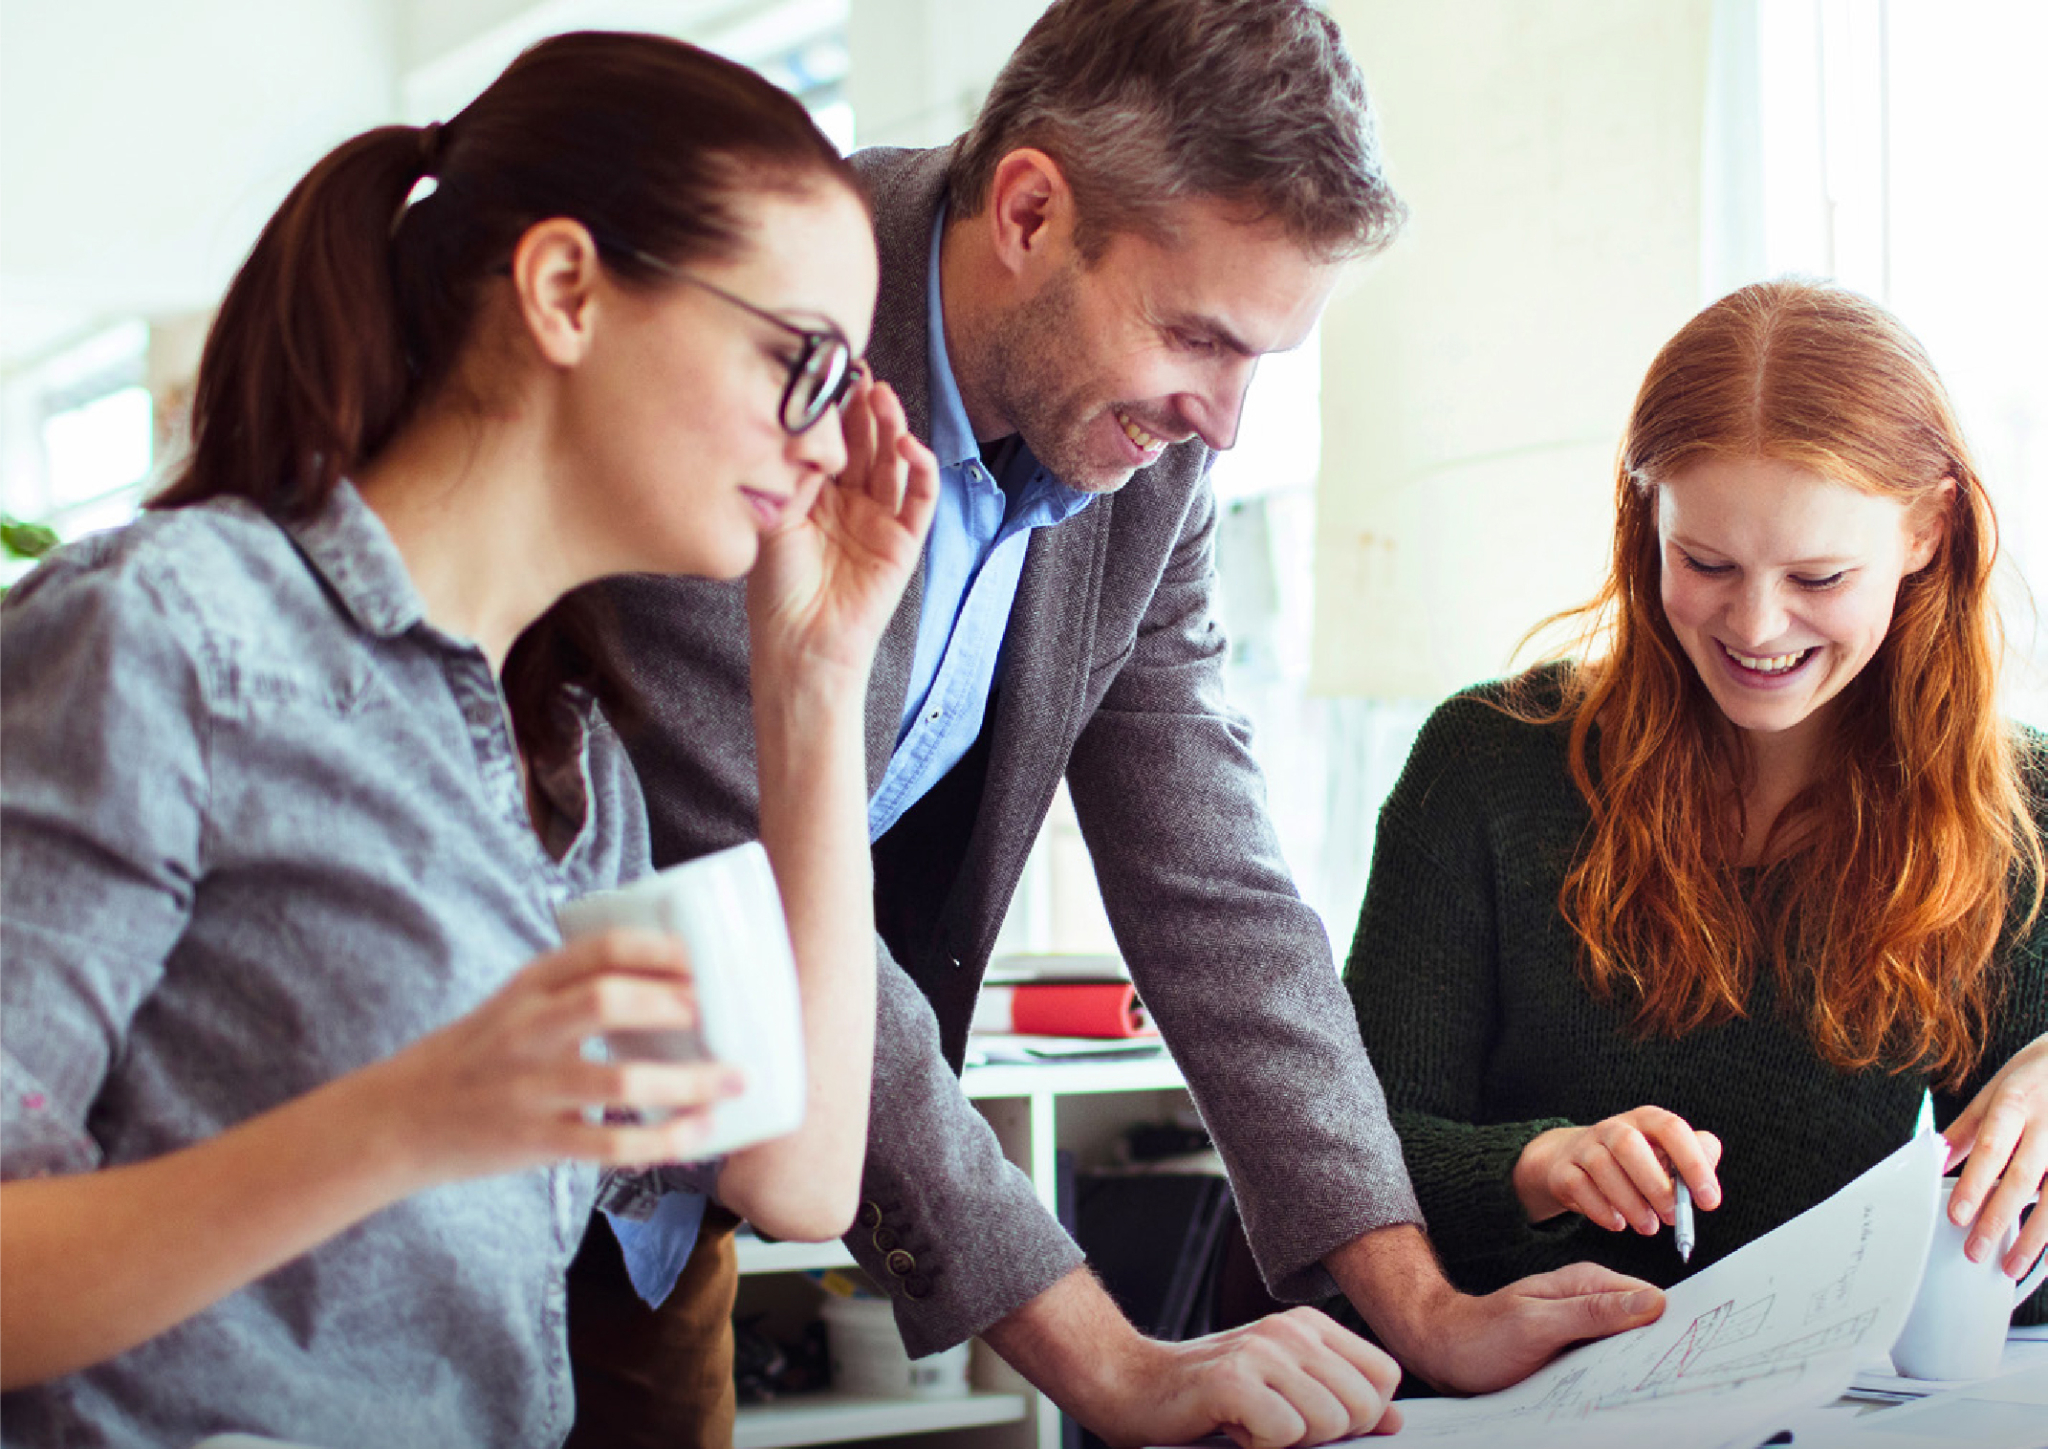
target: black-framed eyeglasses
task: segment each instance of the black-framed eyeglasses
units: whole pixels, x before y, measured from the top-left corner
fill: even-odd
[[[787,360],[788,378],[780,400],[778,422],[791,436],[805,432],[842,402],[858,378],[865,372],[865,364],[855,357],[849,338],[828,321],[823,327],[803,327],[689,272],[636,249],[625,249],[630,258],[675,280],[693,285],[790,335],[798,344],[794,356]]]

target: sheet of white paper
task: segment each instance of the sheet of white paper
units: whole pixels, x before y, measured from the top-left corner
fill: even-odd
[[[1930,1131],[1925,1132],[1824,1202],[1668,1291],[1666,1312],[1656,1324],[1578,1348],[1514,1388],[1470,1399],[1403,1401],[1406,1424],[1396,1441],[1360,1439],[1358,1445],[1409,1443],[1434,1449],[1464,1446],[1589,1449],[1606,1445],[1656,1445],[1660,1449],[1750,1449],[1796,1412],[1833,1401],[1849,1384],[1859,1364],[1885,1354],[1908,1314],[1933,1229],[1944,1143]]]
[[[1797,1449],[1969,1449],[2044,1449],[2048,1444],[2048,1364],[2018,1368],[1994,1378],[1940,1391],[1903,1406],[1812,1411],[1792,1421]]]

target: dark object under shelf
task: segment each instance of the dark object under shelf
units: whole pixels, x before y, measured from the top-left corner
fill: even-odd
[[[1210,1331],[1214,1272],[1225,1227],[1230,1222],[1232,1202],[1227,1179],[1209,1174],[1083,1174],[1076,1183],[1076,1238],[1111,1295],[1140,1330],[1157,1339],[1177,1341]]]

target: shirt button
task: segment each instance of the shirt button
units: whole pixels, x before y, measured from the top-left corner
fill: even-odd
[[[904,1296],[913,1300],[922,1300],[929,1295],[931,1286],[929,1278],[920,1272],[906,1279],[903,1285]]]
[[[886,1226],[876,1226],[872,1233],[872,1244],[878,1252],[886,1253],[895,1248],[899,1240],[898,1236],[894,1230]]]
[[[878,1227],[882,1221],[882,1211],[876,1202],[869,1200],[862,1203],[859,1213],[859,1219],[862,1225],[872,1229]]]
[[[901,1278],[908,1275],[916,1268],[916,1260],[910,1252],[900,1248],[888,1253],[884,1261],[884,1265],[891,1275]]]

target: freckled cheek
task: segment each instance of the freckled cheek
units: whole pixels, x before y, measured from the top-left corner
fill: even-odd
[[[1668,620],[1674,629],[1682,631],[1700,631],[1711,614],[1711,600],[1702,590],[1685,580],[1675,578],[1668,573],[1662,577],[1660,597]]]
[[[1842,599],[1834,606],[1816,611],[1811,617],[1816,632],[1836,646],[1843,653],[1860,657],[1874,652],[1883,641],[1890,628],[1892,612],[1886,600],[1875,598]]]
[[[1880,622],[1885,612],[1883,601],[1853,586],[1848,588],[1796,596],[1793,608],[1810,627],[1831,637],[1861,636]]]

